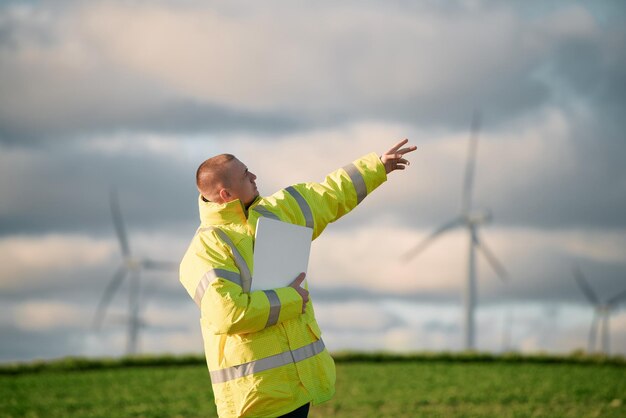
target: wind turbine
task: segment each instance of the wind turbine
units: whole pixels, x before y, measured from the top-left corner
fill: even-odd
[[[467,351],[475,348],[475,330],[474,313],[476,301],[476,249],[480,250],[496,273],[503,280],[507,278],[508,274],[479,235],[478,227],[492,220],[492,213],[488,210],[473,211],[472,206],[472,192],[478,136],[480,128],[480,114],[476,112],[473,118],[469,143],[468,156],[465,173],[462,200],[462,206],[460,215],[439,227],[412,249],[403,255],[403,259],[406,261],[417,256],[431,244],[436,238],[453,229],[463,227],[467,229],[469,237],[469,247],[467,280],[464,291],[464,344]]]
[[[595,351],[595,346],[597,338],[598,324],[600,327],[600,335],[602,346],[602,352],[607,355],[610,354],[610,340],[609,319],[612,312],[622,299],[626,299],[626,290],[619,293],[603,302],[600,301],[596,293],[594,292],[586,278],[578,266],[573,269],[575,280],[582,292],[593,306],[594,310],[588,340],[588,352],[591,353]]]
[[[178,268],[177,263],[158,261],[147,258],[132,257],[116,191],[112,189],[110,195],[110,204],[113,222],[123,258],[122,262],[108,284],[97,307],[93,322],[93,326],[96,330],[100,329],[109,303],[123,281],[129,276],[129,306],[127,344],[127,354],[131,355],[137,352],[139,329],[146,324],[140,317],[140,275],[143,269],[149,270],[172,271]]]

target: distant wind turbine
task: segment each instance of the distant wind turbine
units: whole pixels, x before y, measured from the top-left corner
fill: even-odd
[[[610,336],[609,321],[611,313],[622,300],[626,298],[626,290],[619,293],[603,302],[600,301],[597,295],[590,286],[588,281],[578,266],[573,269],[575,280],[582,292],[593,306],[594,310],[588,340],[588,353],[594,353],[597,338],[598,324],[600,327],[600,335],[602,346],[601,351],[605,354],[610,354]]]
[[[110,203],[113,222],[123,258],[122,262],[107,286],[97,307],[92,326],[98,331],[101,326],[109,303],[117,290],[126,277],[130,275],[129,292],[129,313],[128,317],[127,354],[131,355],[137,352],[139,329],[146,324],[140,317],[140,274],[143,269],[149,270],[172,271],[178,268],[178,263],[158,261],[147,258],[132,257],[116,191],[112,189],[110,195]]]
[[[480,250],[499,277],[504,280],[507,278],[508,274],[480,236],[478,230],[479,226],[488,222],[493,218],[490,210],[472,211],[472,192],[478,137],[480,129],[480,114],[476,112],[473,118],[470,137],[467,163],[465,173],[462,200],[462,209],[460,215],[436,229],[415,247],[402,256],[405,261],[415,257],[428,247],[436,238],[449,231],[458,227],[466,227],[469,235],[469,248],[467,281],[464,291],[464,309],[465,313],[464,324],[464,341],[465,349],[470,350],[475,348],[475,333],[474,314],[476,295],[476,268],[475,255],[476,249]]]

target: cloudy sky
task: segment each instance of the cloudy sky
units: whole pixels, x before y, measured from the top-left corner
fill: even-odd
[[[467,273],[468,233],[461,228],[444,235],[416,258],[402,263],[400,256],[442,224],[459,215],[472,114],[482,115],[475,176],[474,209],[492,211],[493,221],[481,229],[481,236],[509,273],[509,281],[501,281],[483,258],[478,257],[477,349],[494,352],[505,349],[564,353],[586,347],[593,309],[573,279],[572,267],[578,266],[602,302],[626,290],[626,33],[626,6],[620,1],[378,1],[267,1],[260,3],[237,1],[0,1],[0,362],[77,355],[121,355],[125,351],[128,286],[123,283],[111,304],[100,332],[90,327],[98,301],[122,260],[109,207],[109,189],[116,188],[133,255],[179,262],[198,224],[194,174],[199,162],[216,153],[233,152],[257,174],[263,195],[297,182],[321,180],[326,173],[372,151],[381,152],[405,136],[418,146],[407,172],[398,172],[348,216],[333,225],[314,243],[308,275],[319,321],[330,350],[457,350],[462,348],[462,295]],[[142,313],[146,325],[141,335],[141,352],[166,353],[202,352],[197,310],[173,273],[144,272]],[[626,306],[626,302],[611,311],[611,351],[626,354]]]

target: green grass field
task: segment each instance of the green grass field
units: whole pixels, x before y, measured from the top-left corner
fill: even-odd
[[[440,356],[409,358],[364,356],[341,357],[337,364],[337,393],[332,401],[312,408],[310,417],[516,417],[626,417],[626,364],[622,361],[544,361],[517,359],[503,361],[496,358],[478,359]],[[200,360],[180,361],[90,363],[82,364],[65,363],[32,367],[0,368],[0,417],[216,417],[207,370]]]

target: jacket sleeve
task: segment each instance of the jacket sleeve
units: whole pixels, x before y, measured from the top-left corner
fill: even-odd
[[[231,249],[221,241],[214,232],[195,236],[181,263],[180,270],[180,281],[201,310],[202,321],[214,334],[242,334],[260,331],[275,324],[297,317],[302,312],[302,299],[296,290],[290,287],[284,287],[271,290],[252,291],[248,293],[243,292],[241,274],[235,263]]]
[[[384,182],[387,178],[384,166],[376,153],[371,153],[327,175],[324,181],[320,183],[304,183],[291,186],[274,194],[260,211],[265,211],[265,217],[270,211],[270,216],[275,216],[285,221],[314,228],[313,239],[320,235],[328,224],[338,219],[353,209],[370,193]],[[276,216],[279,212],[280,216]]]

